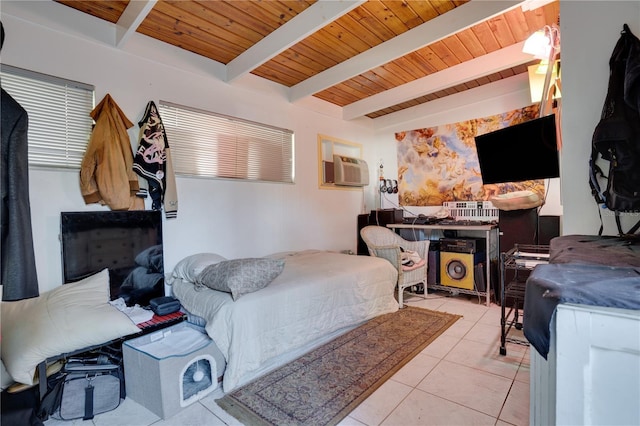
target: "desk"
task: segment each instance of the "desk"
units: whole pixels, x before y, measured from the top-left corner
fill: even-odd
[[[486,282],[486,291],[482,292],[474,290],[469,290],[456,287],[455,291],[461,293],[482,296],[486,296],[486,305],[490,306],[491,280],[491,254],[493,245],[492,242],[496,244],[496,248],[495,253],[499,253],[497,233],[498,226],[494,224],[478,225],[446,224],[430,224],[426,225],[414,224],[402,224],[395,223],[385,225],[393,230],[404,229],[418,229],[426,231],[466,231],[484,232],[486,241],[486,262],[485,266]],[[437,284],[428,285],[429,288],[452,291],[454,288]],[[496,235],[492,238],[492,234]]]

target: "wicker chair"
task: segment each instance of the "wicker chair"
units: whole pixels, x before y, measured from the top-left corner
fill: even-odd
[[[410,241],[406,240],[388,228],[379,226],[366,226],[360,230],[360,234],[367,246],[370,255],[387,259],[398,270],[398,299],[399,307],[403,308],[403,293],[405,288],[422,283],[424,286],[424,296],[426,299],[426,292],[429,240],[417,241]],[[424,261],[424,265],[408,270],[402,266],[402,262],[401,258],[402,254],[400,247],[406,250],[411,250],[417,252]]]

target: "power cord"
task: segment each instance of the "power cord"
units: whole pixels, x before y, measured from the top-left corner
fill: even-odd
[[[408,213],[412,216],[419,216],[419,215],[412,212],[405,207],[404,206],[400,206],[395,203],[391,200],[385,196],[384,197],[384,198],[391,206],[395,208],[400,209]]]

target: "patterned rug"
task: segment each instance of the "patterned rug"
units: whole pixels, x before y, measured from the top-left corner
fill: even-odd
[[[413,307],[406,307],[394,313],[379,316],[348,332],[276,370],[226,395],[215,402],[245,425],[312,425],[316,426],[337,424],[388,379],[456,321],[461,316]]]

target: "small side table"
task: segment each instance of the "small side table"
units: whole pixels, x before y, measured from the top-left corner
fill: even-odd
[[[507,355],[506,343],[511,343],[528,346],[529,344],[525,338],[516,338],[509,335],[512,329],[522,330],[523,326],[522,319],[527,277],[532,269],[539,264],[548,263],[549,255],[549,245],[535,245],[515,244],[513,248],[501,254],[500,258],[501,300],[501,336],[500,355]],[[505,270],[515,270],[514,277],[509,283],[505,283]]]

